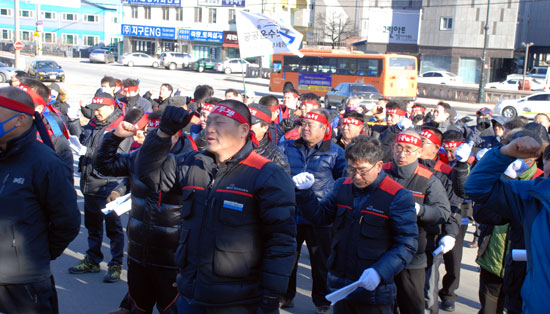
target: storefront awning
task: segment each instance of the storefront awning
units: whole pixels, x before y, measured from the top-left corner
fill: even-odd
[[[224,42],[223,47],[234,48],[239,48],[239,45],[237,44],[229,43],[225,43]]]

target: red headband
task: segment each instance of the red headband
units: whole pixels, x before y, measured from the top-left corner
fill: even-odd
[[[411,144],[417,147],[422,147],[422,139],[414,135],[408,134],[398,134],[396,138],[395,143]]]
[[[436,145],[441,146],[441,141],[436,135],[436,134],[431,131],[427,129],[425,129],[419,134],[423,137],[424,137],[432,143]]]
[[[128,86],[124,87],[124,91],[129,92],[137,91],[139,88],[139,86],[137,85],[135,86]]]
[[[148,128],[155,128],[155,129],[159,127],[160,123],[160,119],[153,119],[149,120],[149,121],[147,125]]]
[[[94,97],[92,100],[92,104],[99,104],[103,105],[114,106],[115,104],[115,100],[110,98],[98,97]]]
[[[310,99],[309,100],[305,100],[301,102],[304,104],[310,104],[315,106],[319,106],[319,103],[317,101]]]
[[[222,105],[217,105],[210,114],[219,114],[230,118],[242,124],[246,124],[249,125],[249,124],[248,120],[244,118],[241,114],[230,108],[226,106]]]
[[[252,115],[253,116],[269,124],[270,123],[272,122],[272,118],[263,112],[256,109],[252,108],[249,107],[250,112]]]
[[[139,121],[135,124],[138,130],[144,129],[149,123],[148,115],[146,112]]]
[[[34,109],[22,103],[6,97],[2,96],[0,96],[0,106],[11,110],[30,115],[34,115]]]
[[[386,109],[386,113],[389,114],[396,114],[400,116],[406,116],[407,112],[399,108],[389,108],[391,109]]]
[[[459,141],[449,142],[444,141],[443,143],[443,147],[446,149],[452,149],[456,148],[462,144],[463,144],[463,141]]]
[[[357,119],[352,118],[348,117],[344,118],[342,123],[345,124],[350,124],[354,125],[361,126],[365,123],[364,122]]]
[[[28,86],[21,84],[20,85],[19,83],[18,88],[24,91],[30,96],[33,101],[34,104],[37,105],[41,105],[45,106],[47,105],[45,100],[37,93],[31,88]]]
[[[276,106],[267,106],[270,110],[271,112],[275,112],[279,109],[279,105],[274,105]]]
[[[211,104],[206,103],[204,104],[203,105],[201,110],[204,111],[208,112],[212,112],[212,111],[215,107],[215,106]]]
[[[418,106],[413,106],[412,109],[413,110],[417,109],[423,113],[425,113],[425,109],[426,110],[424,107]]]
[[[330,125],[326,117],[320,114],[311,112],[308,112],[305,117],[305,119],[316,121],[327,126],[327,128],[328,132],[324,135],[323,141],[330,140],[331,138],[331,134],[332,130]]]

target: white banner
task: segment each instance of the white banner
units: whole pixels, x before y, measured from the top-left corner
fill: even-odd
[[[239,9],[236,16],[237,30],[239,41],[240,57],[244,58],[271,55],[277,53],[290,52],[301,57],[303,56],[299,50],[303,37],[304,36],[290,26],[274,20],[264,15],[245,12]]]
[[[420,16],[420,10],[397,10],[373,8],[370,9],[367,39],[369,43],[389,43],[412,44],[418,44],[418,39]]]

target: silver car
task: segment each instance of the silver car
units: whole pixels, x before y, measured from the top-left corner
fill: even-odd
[[[121,61],[122,64],[128,66],[128,67],[139,66],[151,66],[157,68],[159,65],[159,61],[158,59],[148,55],[144,53],[135,52],[133,53],[128,53],[123,55]]]
[[[89,55],[89,62],[92,63],[96,62],[100,63],[104,63],[106,64],[114,62],[114,56],[111,51],[104,49],[94,49]]]
[[[0,63],[0,83],[4,83],[9,82],[16,71],[25,71],[23,70],[17,69],[9,66],[1,62]]]
[[[177,52],[166,52],[161,54],[159,58],[160,60],[160,65],[168,69],[173,70],[180,68],[187,68],[193,60],[192,56],[190,54]]]

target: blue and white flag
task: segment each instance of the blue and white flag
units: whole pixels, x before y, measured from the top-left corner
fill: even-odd
[[[271,55],[277,53],[290,52],[301,57],[304,56],[299,50],[303,37],[303,35],[291,27],[273,19],[261,14],[252,13],[239,10],[236,17],[240,53],[240,57],[244,58]]]

